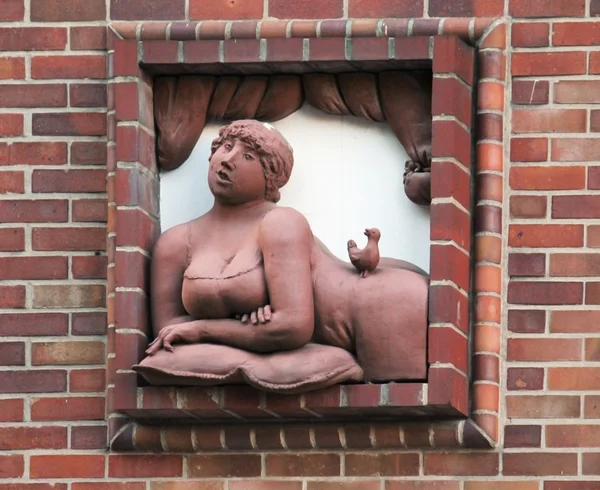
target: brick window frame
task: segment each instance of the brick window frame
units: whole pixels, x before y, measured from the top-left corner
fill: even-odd
[[[172,450],[173,444],[165,443],[173,428],[142,425],[210,421],[214,424],[177,429],[178,436],[189,442],[189,450],[199,449],[199,440],[218,432],[213,449],[278,449],[271,435],[278,423],[283,431],[305,430],[312,433],[306,449],[337,447],[343,430],[345,447],[491,447],[498,441],[500,355],[503,156],[503,125],[506,25],[473,19],[436,20],[414,19],[411,24],[405,20],[372,22],[373,30],[350,36],[333,21],[318,22],[321,37],[303,31],[295,38],[293,29],[276,30],[278,22],[263,22],[259,31],[255,22],[151,23],[115,23],[110,30],[109,67],[107,192],[108,196],[108,386],[109,432],[112,449]],[[275,396],[244,387],[200,388],[163,388],[146,386],[129,367],[142,359],[150,328],[147,294],[150,250],[158,235],[158,177],[156,161],[151,79],[158,74],[182,74],[218,68],[247,72],[302,69],[308,60],[322,71],[338,72],[351,66],[362,69],[430,64],[433,74],[433,102],[431,248],[427,383],[349,384],[299,396]],[[435,422],[406,421],[406,416],[447,419]],[[356,422],[356,416],[373,418],[373,423]],[[338,442],[331,442],[330,434],[338,434]]]

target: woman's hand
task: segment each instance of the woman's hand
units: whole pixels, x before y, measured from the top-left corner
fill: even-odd
[[[249,320],[253,325],[261,324],[265,324],[271,320],[272,313],[270,305],[265,305],[264,307],[260,307],[255,311],[249,314],[239,315],[236,316],[236,319],[240,320],[242,324],[247,324]]]
[[[169,352],[173,351],[172,343],[197,343],[201,341],[200,327],[197,321],[186,323],[176,324],[165,327],[161,330],[156,338],[148,347],[146,351],[146,355],[152,355],[159,351],[162,347]]]

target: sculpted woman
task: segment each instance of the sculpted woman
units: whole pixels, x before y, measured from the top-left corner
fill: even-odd
[[[281,392],[306,391],[344,381],[387,381],[424,379],[426,371],[426,346],[428,278],[421,270],[409,263],[383,258],[376,269],[364,277],[350,264],[337,258],[313,235],[306,219],[297,210],[277,206],[281,189],[289,180],[293,165],[293,151],[284,138],[274,127],[252,120],[241,120],[224,127],[212,144],[208,177],[209,188],[214,196],[214,206],[203,216],[168,230],[157,239],[152,258],[151,299],[154,340],[147,349],[148,356],[134,368],[152,384],[197,385],[248,383],[262,389]]]

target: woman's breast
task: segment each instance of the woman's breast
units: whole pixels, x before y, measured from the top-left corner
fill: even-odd
[[[205,277],[186,272],[184,276],[182,292],[182,301],[187,312],[192,316],[198,319],[210,319],[229,318],[239,314],[249,313],[269,303],[268,292],[262,262],[256,265],[237,273],[220,277]]]

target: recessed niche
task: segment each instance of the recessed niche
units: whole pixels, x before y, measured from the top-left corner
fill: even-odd
[[[366,242],[363,232],[366,227],[378,227],[382,233],[380,247],[381,255],[410,261],[429,272],[430,234],[429,207],[416,205],[407,198],[403,185],[404,163],[409,157],[387,123],[378,123],[351,116],[331,116],[305,104],[298,112],[272,124],[288,139],[294,150],[295,163],[290,181],[282,190],[279,205],[293,207],[306,215],[314,234],[339,258],[347,260],[346,241],[353,238],[362,247]],[[160,215],[162,231],[201,215],[209,210],[213,202],[206,179],[211,143],[223,123],[209,123],[204,129],[189,159],[180,168],[160,173]]]

